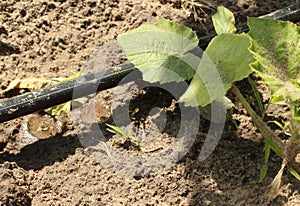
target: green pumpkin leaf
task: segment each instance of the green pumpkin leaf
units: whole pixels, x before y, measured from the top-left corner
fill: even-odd
[[[189,52],[193,49],[198,46],[198,39],[196,33],[186,26],[169,21],[164,19],[160,19],[153,25],[144,24],[136,29],[126,32],[118,37],[118,41],[125,50],[128,60],[133,63],[136,67],[142,71],[144,80],[151,82],[157,82],[164,83],[173,81],[177,82],[190,79],[193,77],[199,61],[196,56]]]
[[[250,29],[249,35],[251,39],[251,45],[250,50],[254,55],[257,62],[251,66],[262,78],[270,87],[272,96],[277,100],[283,99],[287,100],[296,101],[300,98],[300,44],[300,27],[290,22],[284,21],[280,21],[269,19],[249,18],[248,22]]]
[[[240,35],[229,33],[219,35],[212,40],[208,46],[204,54],[197,70],[197,73],[193,79],[188,89],[179,100],[183,102],[188,106],[194,106],[199,105],[203,107],[215,100],[220,101],[224,98],[225,94],[231,87],[232,83],[247,77],[252,71],[248,65],[254,61],[253,56],[248,50],[250,44],[250,40],[245,33]]]
[[[212,18],[213,24],[217,34],[228,33],[236,33],[235,20],[234,16],[232,12],[226,8],[222,6],[219,6],[217,9],[217,13],[212,16]]]

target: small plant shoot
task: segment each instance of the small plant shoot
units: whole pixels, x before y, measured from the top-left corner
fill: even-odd
[[[107,128],[108,126],[107,131],[108,131],[113,134],[119,135],[130,141],[132,145],[139,148],[139,143],[137,138],[131,134],[133,132],[129,131],[126,131],[122,129],[121,128],[110,124],[106,124]]]

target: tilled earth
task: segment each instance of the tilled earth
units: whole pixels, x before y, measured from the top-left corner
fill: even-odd
[[[16,119],[0,124],[0,205],[7,205],[268,205],[300,205],[299,183],[288,172],[284,172],[280,194],[271,202],[266,201],[264,197],[268,187],[280,168],[281,160],[272,154],[268,174],[264,183],[258,183],[259,174],[264,162],[262,138],[253,125],[243,109],[237,104],[236,108],[237,130],[231,122],[226,123],[224,134],[217,147],[207,159],[201,162],[197,160],[197,155],[205,139],[208,122],[204,120],[194,145],[187,155],[171,168],[145,177],[131,177],[113,172],[90,156],[82,144],[74,129],[74,125],[66,123],[61,131],[47,129],[40,140],[25,141],[24,123],[30,116]],[[210,16],[216,12],[217,5],[223,5],[233,11],[239,24],[245,22],[247,16],[259,16],[298,2],[297,0],[279,1],[242,0],[182,1],[170,0],[162,1],[105,0],[101,1],[85,0],[26,1],[9,0],[0,2],[0,89],[4,90],[13,79],[37,77],[42,78],[67,77],[85,68],[86,62],[96,49],[128,30],[135,28],[146,22],[152,23],[159,18],[164,18],[190,26],[200,37],[213,32]],[[268,116],[285,120],[287,112],[284,107],[279,110],[270,108]],[[1,98],[6,98],[26,92],[26,90],[15,89]],[[102,93],[108,102],[112,91]],[[41,121],[53,121],[38,119],[35,124],[42,124]],[[150,96],[148,101],[152,101]]]

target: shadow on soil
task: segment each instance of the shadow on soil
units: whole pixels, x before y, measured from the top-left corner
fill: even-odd
[[[240,192],[245,192],[242,190],[247,190],[246,188],[250,186],[253,188],[259,186],[254,183],[258,180],[260,167],[263,160],[262,145],[248,140],[238,139],[234,134],[226,133],[222,138],[215,150],[213,152],[205,161],[201,162],[197,160],[197,155],[189,154],[188,158],[192,159],[191,164],[187,163],[187,171],[190,180],[194,182],[196,186],[192,193],[190,201],[190,205],[224,204],[224,200],[228,197],[228,193],[233,193],[233,198],[235,198],[237,191],[230,189],[238,189],[239,187]],[[229,206],[235,202],[227,202]],[[203,145],[199,142],[194,145]],[[201,148],[196,146],[196,150]],[[244,194],[238,194],[241,196]],[[214,202],[217,200],[220,202]],[[238,204],[241,201],[237,201]]]
[[[0,41],[0,53],[1,57],[3,54],[3,56],[13,54],[19,54],[20,52],[20,51],[19,47],[10,45],[6,43]]]
[[[26,170],[31,170],[29,169],[38,170],[46,166],[51,165],[56,162],[64,161],[67,157],[74,154],[77,148],[83,148],[77,136],[72,136],[62,137],[58,135],[54,137],[46,139],[40,140],[32,144],[28,145],[21,149],[20,153],[16,154],[17,155],[5,153],[0,154],[0,163],[7,161],[11,162],[15,162],[21,167]]]
[[[280,169],[282,163],[281,158],[272,152],[271,153],[268,165],[268,172],[265,180],[261,183],[258,182],[260,174],[264,161],[263,142],[260,143],[238,137],[236,133],[232,132],[224,132],[222,138],[214,151],[205,161],[201,162],[197,160],[198,153],[194,151],[200,150],[204,140],[203,137],[198,138],[190,152],[183,161],[186,166],[186,173],[185,175],[188,180],[192,181],[195,186],[189,195],[189,205],[254,205],[284,205],[288,200],[287,196],[283,195],[278,195],[273,201],[268,202],[265,195],[269,191],[268,187]],[[285,170],[282,180],[282,184],[284,193],[292,193],[300,188],[291,186],[290,182],[298,186],[297,180]]]

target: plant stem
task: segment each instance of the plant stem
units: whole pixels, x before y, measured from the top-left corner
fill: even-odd
[[[272,142],[276,144],[279,149],[283,152],[285,151],[285,146],[282,140],[277,137],[277,136],[262,119],[260,116],[258,116],[248,103],[241,93],[239,89],[234,85],[233,84],[232,89],[233,93],[237,96],[239,100],[240,100],[247,111],[258,128],[270,138]]]
[[[261,114],[262,118],[263,120],[266,112],[266,109],[263,104],[262,100],[259,94],[259,92],[254,82],[251,78],[252,77],[248,76],[248,81],[250,85],[251,86],[257,101],[259,107],[262,115]]]

